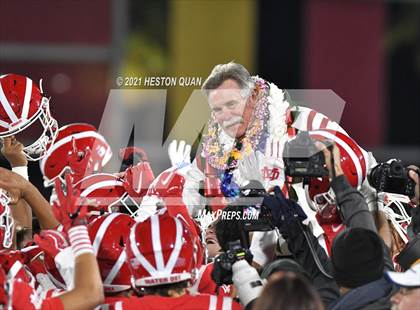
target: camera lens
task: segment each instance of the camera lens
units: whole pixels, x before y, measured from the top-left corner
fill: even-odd
[[[397,162],[393,162],[391,165],[390,169],[393,176],[394,175],[401,175],[403,173],[404,169],[403,165],[401,163]]]

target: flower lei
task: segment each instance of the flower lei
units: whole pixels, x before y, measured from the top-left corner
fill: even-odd
[[[267,127],[269,115],[268,102],[267,96],[269,91],[269,86],[267,82],[259,77],[255,77],[255,90],[257,94],[257,100],[252,118],[249,123],[245,136],[238,139],[234,139],[233,145],[230,151],[228,143],[224,144],[220,143],[219,138],[225,134],[212,115],[208,125],[208,132],[203,141],[203,151],[202,155],[208,160],[209,164],[217,169],[225,171],[221,177],[221,190],[226,197],[234,197],[238,195],[239,191],[239,186],[233,180],[233,171],[236,169],[238,160],[242,158],[241,150],[244,150],[245,155],[249,155],[254,150],[258,149],[264,152],[266,140],[268,133]]]

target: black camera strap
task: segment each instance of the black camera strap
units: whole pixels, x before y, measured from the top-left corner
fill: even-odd
[[[327,272],[322,265],[316,252],[315,248],[309,235],[310,231],[309,233],[308,231],[300,221],[299,224],[299,225],[307,242],[310,249],[311,253],[318,268],[321,273],[326,277],[330,279],[334,279],[334,277]]]

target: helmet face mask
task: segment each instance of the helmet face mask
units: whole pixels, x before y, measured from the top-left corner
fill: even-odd
[[[51,116],[49,108],[49,99],[45,97],[42,98],[41,108],[38,113],[34,117],[27,126],[28,127],[35,123],[38,120],[42,126],[43,131],[39,138],[36,141],[29,145],[24,147],[23,150],[28,160],[32,161],[36,161],[41,159],[46,156],[50,145],[52,145],[54,142],[58,132],[58,124],[56,120]]]
[[[317,211],[320,215],[322,218],[327,220],[333,218],[335,215],[337,211],[335,195],[332,189],[330,188],[327,192],[318,194],[314,196],[313,201],[313,203]]]
[[[57,135],[58,129],[58,125],[56,120],[51,115],[49,107],[49,98],[45,97],[37,86],[33,84],[32,80],[23,76],[13,74],[9,74],[0,77],[0,96],[1,106],[3,110],[0,114],[0,137],[5,138],[25,131],[37,122],[42,126],[42,132],[32,144],[28,145],[24,145],[23,151],[28,160],[32,161],[36,161],[44,157],[47,153],[48,149],[53,143]]]
[[[382,193],[378,195],[380,203],[382,203],[382,208],[384,213],[386,217],[390,222],[393,228],[397,233],[405,245],[408,241],[408,237],[407,228],[411,222],[411,217],[409,213],[410,203],[410,199],[406,196],[398,194],[390,193]]]

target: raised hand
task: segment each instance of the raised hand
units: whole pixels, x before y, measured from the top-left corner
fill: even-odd
[[[141,162],[136,165],[128,167],[122,176],[123,180],[123,185],[125,189],[132,198],[138,198],[143,197],[146,193],[149,187],[155,178],[151,167],[149,162]]]
[[[68,231],[71,227],[79,225],[86,225],[87,223],[86,217],[87,213],[87,206],[84,199],[80,197],[80,192],[73,187],[71,174],[67,173],[65,177],[66,182],[65,184],[66,188],[65,193],[59,180],[55,180],[55,189],[57,197],[57,203],[54,203],[53,208],[54,214],[57,219],[63,226],[65,231]]]
[[[343,174],[343,171],[341,165],[341,160],[340,151],[335,142],[329,141],[323,142],[317,141],[316,140],[315,145],[317,149],[323,152],[327,169],[329,171],[329,175],[330,179],[331,179],[338,176]],[[332,159],[334,160],[334,164],[332,163]],[[326,146],[329,145],[331,146]]]
[[[241,160],[238,163],[238,168],[241,178],[250,181],[250,180],[254,180],[258,181],[263,184],[264,182],[261,172],[259,160],[255,152],[251,152],[251,154],[247,156],[246,156]]]
[[[8,194],[11,199],[11,204],[15,204],[19,199],[24,198],[27,190],[32,184],[26,180],[21,176],[7,169],[0,167],[0,188],[4,189]]]
[[[35,234],[34,239],[35,243],[45,252],[54,258],[55,256],[70,245],[69,241],[67,240],[67,236],[64,232],[60,232],[56,230],[44,230],[39,234]]]
[[[275,138],[270,138],[267,140],[265,152],[264,164],[265,166],[283,168],[284,166],[282,158],[283,152],[284,144],[280,139],[273,137]]]
[[[23,148],[24,148],[23,144],[16,140],[15,136],[11,136],[3,138],[3,145],[1,149],[1,151],[4,156],[10,164],[12,168],[15,167],[23,166],[27,166],[28,164],[27,158],[23,152]]]
[[[178,145],[177,140],[173,140],[170,144],[168,148],[168,153],[172,166],[177,168],[178,169],[182,168],[191,164],[190,154],[191,150],[191,145],[185,143],[187,142],[183,141],[180,141]]]
[[[264,157],[262,161],[262,172],[263,178],[265,182],[265,188],[269,188],[277,185],[281,186],[284,180],[284,173],[283,175],[284,165],[283,158],[282,158],[284,146],[285,141],[278,138],[270,138],[267,140]]]
[[[284,227],[289,225],[296,221],[300,221],[301,222],[308,218],[307,216],[301,207],[294,201],[290,199],[286,199],[284,195],[277,185],[274,189],[274,195],[269,195],[265,197],[263,201],[263,205],[267,206],[270,210],[273,217],[273,223],[279,228],[280,232]]]

